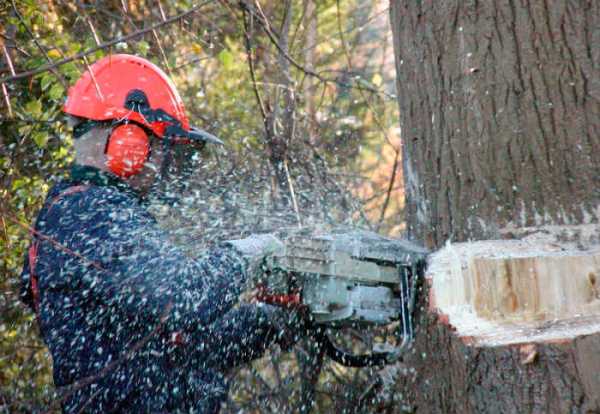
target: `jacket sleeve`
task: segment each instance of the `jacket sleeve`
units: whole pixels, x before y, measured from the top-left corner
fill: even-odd
[[[291,311],[264,304],[244,304],[229,311],[221,318],[217,320],[201,333],[197,334],[193,341],[193,349],[197,350],[198,356],[197,364],[202,368],[206,367],[215,368],[220,371],[225,371],[263,356],[266,350],[276,343],[288,348],[292,346],[300,337],[302,330],[302,321]]]
[[[79,302],[91,307],[101,304],[113,312],[115,316],[124,315],[124,319],[137,322],[144,326],[151,326],[163,318],[169,330],[193,330],[197,324],[208,325],[231,308],[237,300],[245,281],[245,264],[241,256],[232,249],[214,250],[198,260],[191,259],[173,244],[144,209],[137,204],[134,199],[104,187],[93,187],[85,192],[70,196],[51,210],[45,220],[45,228],[64,248],[59,250],[58,263],[53,263],[53,269],[60,268],[60,276],[40,279],[40,291],[53,291],[67,289],[78,297]],[[44,243],[44,250],[58,248]]]

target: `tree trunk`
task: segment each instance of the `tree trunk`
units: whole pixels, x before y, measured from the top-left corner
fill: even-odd
[[[519,1],[423,1],[391,0],[391,21],[394,34],[401,122],[404,145],[408,220],[410,234],[437,247],[447,239],[460,240],[498,237],[501,229],[510,226],[598,222],[600,190],[600,32],[600,3],[596,1]]]
[[[576,250],[598,251],[600,206],[600,3],[596,1],[437,1],[391,0],[391,22],[394,38],[406,192],[408,235],[435,249],[450,241],[523,238],[530,234],[553,233],[541,241],[528,239],[535,249],[507,253],[505,264],[485,264],[482,284],[461,284],[461,295],[492,281],[508,295],[498,294],[498,308],[490,312],[492,305],[481,301],[497,300],[480,292],[465,295],[465,303],[452,303],[448,286],[438,283],[444,277],[454,278],[456,271],[444,276],[438,253],[429,264],[429,304],[425,302],[413,353],[404,361],[410,369],[399,379],[397,393],[406,409],[421,412],[551,413],[600,411],[600,335],[598,330],[557,333],[561,323],[540,312],[532,323],[519,310],[532,305],[523,301],[532,285],[524,281],[532,270],[516,264],[516,256],[525,255],[532,263],[577,260]],[[452,310],[461,306],[501,333],[525,330],[527,334],[492,342],[467,336]],[[558,288],[576,280],[593,294],[584,301],[596,301],[598,263],[591,260],[593,271],[563,272]],[[482,257],[471,251],[473,244],[463,243],[456,254],[459,274]],[[575,324],[587,324],[589,318],[600,318],[595,302],[586,315],[575,314]],[[542,303],[549,272],[535,273]],[[571,232],[577,243],[564,247],[566,230]],[[495,321],[489,316],[510,314],[508,320]],[[582,233],[591,234],[581,246]],[[559,252],[551,253],[548,246],[557,246]],[[549,336],[535,336],[542,328]],[[505,240],[487,247],[504,246]],[[523,267],[517,274],[510,270]]]

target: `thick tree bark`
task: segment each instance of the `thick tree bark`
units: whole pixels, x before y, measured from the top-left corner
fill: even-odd
[[[406,360],[407,365],[415,368],[400,378],[397,391],[409,412],[428,413],[595,413],[600,410],[600,335],[581,336],[572,340],[553,343],[525,344],[497,347],[477,347],[467,345],[444,324],[430,317],[421,321],[424,331],[419,332],[415,345],[415,354]]]
[[[425,1],[391,0],[391,21],[394,34],[407,196],[407,214],[410,234],[437,247],[446,240],[489,239],[499,236],[499,230],[509,225],[520,226],[598,222],[600,189],[600,3],[596,1],[503,0],[499,1]]]
[[[554,225],[597,225],[600,218],[600,3],[596,1],[560,1],[524,0],[476,1],[390,0],[396,59],[409,235],[435,249],[449,240],[456,241],[506,238],[525,233],[521,228]],[[413,351],[406,359],[406,376],[399,378],[397,393],[405,408],[417,412],[553,413],[600,412],[600,334],[568,337],[557,341],[539,340],[503,345],[475,344],[457,334],[450,321],[425,302]],[[595,289],[596,276],[591,274],[590,282]]]

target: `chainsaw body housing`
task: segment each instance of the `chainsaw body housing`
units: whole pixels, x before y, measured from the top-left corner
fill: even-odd
[[[278,254],[269,257],[266,262],[266,272],[263,282],[270,294],[281,295],[299,292],[302,304],[309,308],[315,322],[332,326],[371,324],[381,325],[400,320],[404,333],[412,335],[412,323],[410,315],[410,301],[418,273],[423,267],[427,251],[407,241],[384,238],[374,233],[362,231],[347,231],[322,235],[294,236],[286,240],[285,249]]]

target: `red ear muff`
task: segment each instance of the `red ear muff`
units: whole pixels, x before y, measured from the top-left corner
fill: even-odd
[[[144,129],[134,124],[123,124],[114,128],[108,140],[106,151],[107,159],[106,163],[111,172],[120,177],[126,178],[132,175],[139,173],[142,169],[150,151],[149,139]]]

